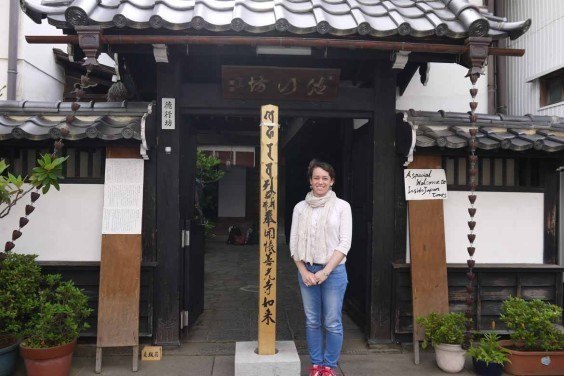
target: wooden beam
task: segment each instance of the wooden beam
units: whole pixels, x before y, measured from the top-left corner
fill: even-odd
[[[363,40],[353,39],[338,39],[291,37],[267,37],[245,36],[205,36],[183,35],[100,35],[100,42],[109,45],[118,45],[127,44],[131,45],[170,44],[221,45],[281,46],[286,47],[298,46],[303,47],[334,48],[397,51],[430,52],[460,55],[465,53],[467,49],[465,45],[440,43],[393,41]],[[31,36],[27,35],[25,40],[31,44],[77,44],[79,40],[77,35],[55,36]],[[490,48],[489,54],[499,56],[524,56],[525,49],[499,48]]]
[[[290,141],[296,136],[302,128],[305,123],[306,123],[308,119],[306,118],[299,117],[292,119],[292,120],[286,130],[283,134],[283,139],[281,143],[281,149],[285,148]]]
[[[374,68],[373,107],[373,151],[374,159],[372,188],[373,186],[372,241],[369,279],[369,300],[367,316],[369,333],[369,343],[391,342],[392,320],[392,277],[392,266],[394,250],[394,221],[395,169],[397,156],[394,145],[395,139],[395,125],[396,73],[392,68],[390,62],[381,62]]]
[[[162,98],[175,98],[179,100],[178,84],[181,80],[182,65],[179,59],[173,57],[171,63],[157,63],[157,105],[158,143],[156,150],[157,170],[156,174],[157,222],[157,255],[159,262],[155,272],[155,322],[154,343],[161,345],[180,345],[180,294],[182,262],[180,257],[181,247],[181,231],[179,179],[180,159],[180,130],[182,126],[178,103],[175,108],[175,129],[163,129]]]
[[[156,128],[160,123],[157,124],[155,114],[157,109],[153,108],[153,113],[146,118],[145,129],[146,139],[148,147],[147,155],[149,159],[145,161],[143,193],[143,211],[142,234],[142,260],[145,262],[155,262],[157,259],[157,247],[156,240],[157,232],[156,211],[157,213],[156,202],[157,168],[156,153],[155,149],[156,145]]]
[[[402,96],[413,77],[419,68],[419,64],[408,62],[404,69],[398,73],[397,80],[397,84],[399,88],[399,95]]]
[[[563,261],[558,259],[558,241],[559,223],[558,219],[559,193],[558,187],[559,183],[559,173],[556,169],[561,165],[558,160],[542,162],[542,167],[540,172],[542,181],[544,181],[544,245],[543,262],[546,264],[556,264]]]
[[[207,114],[215,116],[225,115],[236,116],[256,116],[256,109],[266,102],[262,100],[246,100],[224,99],[221,93],[221,84],[196,84],[190,83],[182,85],[182,96],[178,103],[188,115]],[[326,116],[339,116],[349,118],[353,117],[360,118],[370,118],[374,105],[372,100],[374,91],[370,88],[340,87],[335,101],[321,102],[293,101],[284,101],[284,116],[297,116],[301,113],[310,114],[317,112]]]

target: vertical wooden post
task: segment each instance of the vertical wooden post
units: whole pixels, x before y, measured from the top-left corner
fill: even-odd
[[[260,182],[260,241],[259,245],[260,255],[259,289],[258,355],[275,355],[276,326],[276,305],[277,265],[276,261],[278,232],[277,223],[278,173],[278,107],[273,105],[266,105],[261,107],[261,147]]]
[[[177,56],[169,63],[157,63],[157,136],[158,144],[156,148],[156,190],[157,254],[158,264],[155,270],[155,323],[153,339],[155,344],[162,345],[176,346],[180,345],[180,322],[181,274],[182,270],[181,249],[180,187],[179,181],[180,161],[180,130],[183,126],[178,103],[180,83],[182,82],[182,61]],[[171,123],[172,117],[164,113],[163,102],[169,99],[176,99],[173,113],[175,122]]]
[[[372,136],[373,148],[372,198],[373,202],[372,213],[372,239],[371,258],[368,263],[370,280],[369,285],[367,309],[369,344],[386,343],[391,342],[392,329],[392,298],[393,292],[391,288],[393,278],[392,269],[395,235],[394,218],[395,170],[397,166],[397,155],[395,149],[395,100],[396,74],[390,62],[382,61],[374,69],[374,104]]]

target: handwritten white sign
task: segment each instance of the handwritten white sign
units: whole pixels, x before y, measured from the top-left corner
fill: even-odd
[[[163,130],[175,130],[175,98],[162,98],[161,119],[161,125]]]
[[[108,158],[106,162],[104,192],[104,200],[102,234],[140,234],[142,221],[143,187],[144,163],[143,159],[124,159]]]
[[[404,172],[405,190],[406,200],[426,200],[447,199],[447,183],[445,171],[442,169],[406,169]]]

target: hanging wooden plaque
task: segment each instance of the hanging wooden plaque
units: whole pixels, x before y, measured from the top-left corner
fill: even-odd
[[[340,74],[340,69],[297,68],[249,66],[222,66],[222,85],[223,97],[227,99],[266,99],[320,101],[331,101],[337,97]]]

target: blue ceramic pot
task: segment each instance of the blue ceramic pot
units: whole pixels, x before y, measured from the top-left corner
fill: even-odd
[[[501,376],[503,372],[503,364],[493,363],[486,364],[486,362],[472,358],[475,373],[482,376]]]
[[[0,376],[9,376],[13,374],[15,370],[16,362],[17,358],[19,342],[17,342],[12,345],[0,349]]]

